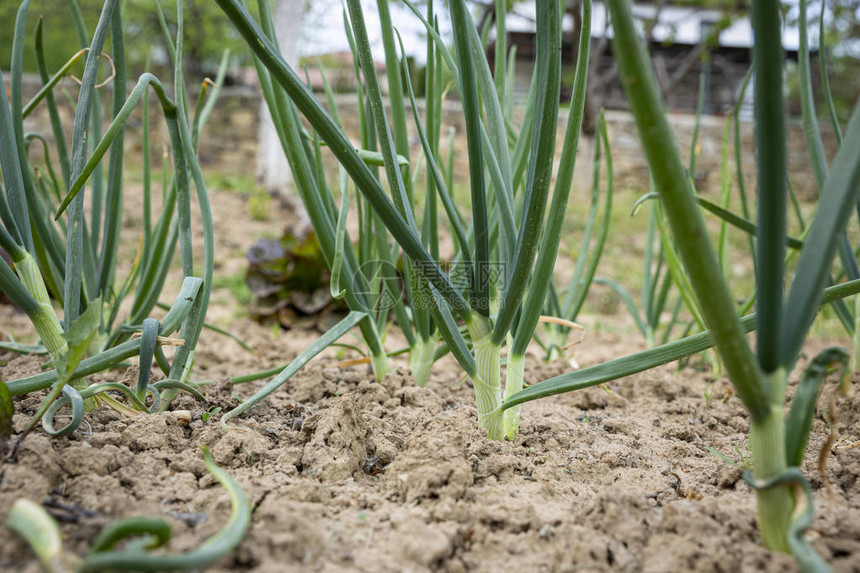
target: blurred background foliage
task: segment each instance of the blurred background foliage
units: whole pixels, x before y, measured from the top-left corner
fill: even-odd
[[[185,74],[194,79],[213,74],[225,49],[230,49],[233,67],[226,80],[228,84],[237,80],[239,69],[251,66],[250,53],[215,3],[208,0],[185,0],[186,21],[192,24],[185,27]],[[841,78],[831,84],[839,116],[845,120],[860,86],[860,0],[826,0],[828,17],[825,33],[831,78]],[[172,73],[165,41],[160,27],[155,0],[123,0],[121,4],[126,16],[126,46],[130,78],[134,78],[144,71],[147,58],[151,59],[150,69],[159,77],[168,77]],[[28,19],[24,63],[24,72],[37,73],[33,38],[38,19],[43,19],[45,45],[49,69],[54,72],[79,49],[77,37],[71,25],[69,2],[65,0],[31,0]],[[18,0],[1,0],[0,5],[0,37],[10,41],[0,42],[0,69],[9,70]],[[706,10],[718,10],[731,17],[746,13],[749,8],[748,0],[652,0],[643,4],[696,7]],[[319,17],[312,14],[336,12],[339,20],[340,2],[333,0],[305,1],[305,25],[313,25]],[[89,31],[94,29],[103,0],[77,0]],[[794,117],[800,113],[795,70],[790,65],[787,76],[789,111]],[[476,0],[471,3],[479,21],[492,17],[494,3],[486,0]],[[160,0],[171,34],[175,33],[176,0]],[[816,37],[821,3],[812,2],[809,19],[813,34],[813,52],[817,47]],[[797,0],[784,2],[784,13],[788,25],[797,21]],[[413,68],[416,95],[423,96],[423,73]],[[578,10],[578,0],[567,0],[567,10]],[[302,61],[311,68],[316,67],[316,57],[307,57]],[[826,115],[821,98],[816,96],[822,117]],[[256,2],[248,2],[251,12],[256,13]],[[329,58],[322,56],[322,62],[328,68]],[[510,9],[518,0],[508,0]],[[817,69],[817,57],[813,54],[813,64]],[[820,84],[816,79],[814,86],[817,92]],[[72,72],[79,77],[81,68]]]
[[[197,0],[192,2],[185,1],[185,21],[194,25],[185,25],[185,70],[187,75],[199,76],[212,74],[217,68],[224,49],[229,49],[233,57],[250,64],[250,55],[244,43],[214,2]],[[24,73],[38,73],[33,42],[35,28],[39,19],[43,19],[43,34],[49,71],[55,71],[81,48],[71,24],[71,10],[68,2],[61,0],[31,0],[28,14],[24,64]],[[161,31],[155,0],[126,0],[121,3],[128,26],[126,30],[126,53],[129,69],[129,77],[135,77],[144,71],[147,56],[151,57],[151,69],[161,76],[169,69],[169,58],[164,36]],[[9,70],[13,35],[19,2],[15,0],[1,0],[0,5],[0,37],[10,41],[0,42],[0,69]],[[104,0],[77,0],[89,32],[94,29]],[[176,0],[160,0],[171,34],[175,34]]]

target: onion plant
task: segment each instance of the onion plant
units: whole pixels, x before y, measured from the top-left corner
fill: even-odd
[[[379,233],[379,240],[373,240],[373,232],[380,224],[359,200],[358,207],[360,212],[361,246],[358,253],[344,245],[351,242],[346,239],[346,218],[349,201],[347,181],[341,178],[340,189],[343,209],[338,210],[334,196],[324,173],[320,139],[316,129],[312,136],[304,130],[296,109],[259,59],[255,60],[264,98],[271,112],[272,119],[292,171],[294,180],[320,244],[322,253],[332,273],[332,295],[343,299],[351,310],[361,314],[359,327],[369,350],[373,369],[378,378],[384,377],[388,370],[388,361],[382,343],[388,309],[393,305],[380,303],[380,299],[392,301],[395,312],[404,325],[408,324],[400,295],[390,283],[396,279],[396,257],[386,241],[384,233]],[[269,2],[261,0],[258,4],[264,33],[258,29],[261,36],[274,43],[275,34]],[[357,159],[368,169],[379,165],[381,157],[370,148],[360,153],[354,150]],[[409,165],[407,160],[395,167],[400,174],[401,164]],[[332,111],[337,118],[336,105]],[[373,281],[374,276],[383,279]],[[411,337],[411,331],[403,330]]]
[[[213,277],[212,219],[206,189],[195,153],[198,138],[221,84],[213,83],[215,90],[202,90],[194,118],[189,115],[182,68],[183,3],[177,3],[177,38],[167,38],[175,66],[172,100],[159,78],[145,72],[127,94],[122,4],[115,0],[106,0],[92,38],[88,38],[76,0],[69,0],[72,19],[83,48],[71,61],[84,60],[84,70],[74,107],[74,125],[70,132],[61,122],[54,91],[71,64],[51,75],[45,64],[41,20],[36,28],[35,51],[44,86],[30,102],[23,102],[22,67],[29,0],[23,1],[17,14],[8,97],[0,89],[0,247],[11,257],[11,265],[0,259],[0,289],[29,316],[55,370],[7,383],[12,396],[46,388],[52,389],[33,421],[68,404],[73,410],[72,424],[54,432],[49,414],[42,421],[51,433],[69,433],[79,424],[85,398],[89,408],[97,401],[121,410],[148,411],[167,407],[179,388],[193,390],[187,382],[206,310]],[[143,102],[144,159],[144,227],[138,253],[125,277],[119,276],[117,257],[122,230],[124,187],[125,127],[134,109]],[[166,169],[161,214],[153,217],[149,139],[148,90],[157,96],[169,134],[173,173]],[[140,355],[140,375],[135,389],[112,383],[89,386],[84,377],[111,367],[131,356]],[[148,318],[161,295],[178,243],[184,280],[178,298],[163,320]],[[197,277],[191,239],[192,185],[203,224],[204,254],[196,259],[203,276]],[[52,146],[47,135],[25,133],[22,122],[38,105],[46,105],[51,122]],[[112,73],[102,85],[113,85],[110,113],[104,114],[98,91],[99,68],[109,58]],[[40,141],[45,156],[40,160],[30,156],[29,142]],[[150,380],[153,358],[166,378],[154,384]],[[105,393],[116,390],[128,394],[129,407]],[[131,314],[120,320],[120,304],[131,296]],[[171,361],[166,357],[161,346],[171,344],[178,348]],[[55,304],[63,307],[62,323],[55,311]],[[83,202],[86,190],[90,193],[89,206]],[[110,58],[104,53],[110,35]],[[109,122],[103,130],[103,114]]]
[[[561,319],[557,320],[545,319],[545,337],[535,339],[543,347],[547,361],[566,357],[565,349],[579,341],[568,342],[568,338],[571,328],[580,328],[574,322],[583,308],[591,284],[616,284],[595,275],[610,229],[610,222],[614,192],[614,173],[611,149],[602,112],[594,138],[594,154],[591,201],[586,225],[571,279],[564,285],[560,287],[553,282],[547,292],[544,309],[545,316]],[[571,176],[573,159],[563,157],[559,172],[558,185]],[[602,163],[606,164],[606,187],[605,198],[601,201],[600,177]],[[566,168],[565,158],[571,161],[570,167]],[[571,110],[580,113],[580,107]]]
[[[356,277],[352,284],[337,285],[352,310],[372,314],[371,300],[359,296],[367,277],[355,272],[367,247],[359,240],[358,255],[348,241],[337,241],[336,209],[321,177],[315,177],[310,141],[322,140],[354,183],[366,216],[370,216],[377,242],[376,256],[387,254],[389,233],[405,256],[405,310],[394,315],[405,335],[414,326],[412,369],[422,372],[432,360],[450,351],[473,382],[480,424],[494,440],[517,434],[519,416],[514,410],[502,416],[501,356],[503,346],[509,342],[507,394],[522,388],[524,351],[540,318],[557,253],[581,124],[589,35],[587,29],[582,37],[571,115],[562,153],[561,174],[552,194],[550,213],[546,214],[551,189],[560,94],[561,5],[557,0],[537,3],[536,63],[525,119],[519,131],[511,122],[512,86],[502,75],[510,62],[500,57],[494,80],[486,60],[484,46],[464,0],[448,2],[454,33],[454,52],[450,51],[434,24],[434,3],[429,2],[426,15],[406,2],[428,31],[428,102],[426,116],[422,121],[408,81],[401,84],[400,74],[407,75],[406,66],[398,66],[386,0],[379,2],[391,93],[391,121],[387,115],[371,55],[363,12],[359,0],[347,0],[349,27],[362,80],[364,135],[360,150],[349,140],[333,115],[324,109],[275,48],[265,6],[261,5],[262,28],[238,0],[216,0],[255,53],[262,83],[298,185],[330,264],[338,257],[341,275]],[[466,131],[469,168],[470,221],[458,211],[451,196],[450,177],[443,176],[438,148],[442,63],[448,69],[461,99]],[[406,85],[429,179],[423,217],[418,213],[413,188],[402,167],[409,162],[402,88]],[[440,259],[436,229],[441,218],[436,201],[441,204],[456,246],[452,263],[462,271],[465,281],[452,280]],[[504,8],[497,13],[497,54],[505,55]],[[359,323],[374,356],[383,352],[375,346],[372,325]],[[303,139],[298,114],[303,115],[315,133]],[[381,158],[384,178],[368,160],[369,153]],[[585,21],[590,22],[590,2],[585,2]]]
[[[640,306],[624,285],[610,278],[596,277],[595,283],[607,286],[619,296],[633,319],[634,323],[649,347],[669,341],[685,302],[692,305],[691,314],[696,318],[701,317],[690,293],[689,284],[684,280],[677,256],[665,226],[665,219],[658,203],[649,204],[643,263],[643,275]],[[693,133],[690,144],[688,170],[690,177],[694,178],[698,154],[698,141],[705,96],[705,73],[703,69],[700,78]],[[726,172],[728,144],[724,136],[721,161],[721,202],[728,197],[732,177]],[[725,230],[727,225],[722,222],[719,254],[722,268],[726,268]],[[653,188],[635,203],[631,217],[636,215],[646,200],[658,197]],[[671,317],[667,323],[663,323],[663,315],[668,309]],[[673,286],[680,291],[673,296]],[[679,282],[673,277],[682,277]]]
[[[756,314],[741,318],[713,248],[659,96],[650,61],[637,32],[628,0],[610,0],[608,4],[615,32],[613,40],[620,73],[674,243],[709,331],[628,357],[542,382],[506,400],[502,408],[511,408],[530,399],[598,384],[672,360],[687,352],[701,350],[714,343],[737,395],[749,413],[753,470],[745,478],[757,492],[759,525],[764,544],[771,549],[792,553],[804,570],[821,571],[828,569],[803,536],[811,521],[810,486],[800,471],[822,382],[832,366],[847,364],[847,352],[830,348],[813,359],[803,376],[786,415],[786,385],[820,305],[856,293],[860,282],[855,280],[829,287],[831,266],[840,246],[860,188],[860,103],[856,107],[828,173],[823,173],[817,211],[805,234],[786,296],[783,292],[786,281],[786,214],[787,206],[785,114],[783,102],[783,56],[779,2],[767,0],[752,4],[755,40],[754,55],[758,217],[756,232]],[[744,333],[756,327],[756,344],[753,350]]]

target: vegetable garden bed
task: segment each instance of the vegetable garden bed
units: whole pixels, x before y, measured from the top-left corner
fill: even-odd
[[[81,554],[103,526],[119,518],[144,515],[166,517],[174,527],[173,549],[191,549],[220,528],[230,511],[226,495],[204,469],[198,446],[208,445],[218,464],[229,470],[256,506],[248,533],[236,551],[216,563],[212,571],[452,571],[518,569],[524,571],[784,571],[794,569],[793,558],[763,549],[756,528],[755,499],[737,468],[710,452],[709,447],[738,463],[747,454],[748,420],[738,399],[717,386],[709,406],[704,398],[707,374],[670,365],[610,385],[611,393],[599,387],[525,405],[519,436],[512,442],[488,441],[476,427],[473,393],[451,358],[440,362],[423,390],[398,368],[407,366],[406,357],[392,360],[394,372],[377,385],[367,367],[327,368],[335,359],[332,353],[319,358],[238,422],[248,431],[221,432],[218,412],[202,422],[208,407],[229,411],[263,382],[234,386],[221,382],[207,388],[208,405],[181,396],[174,408],[190,411],[190,424],[173,412],[126,419],[105,407],[93,413],[71,438],[58,440],[35,434],[27,438],[16,465],[4,465],[0,487],[0,515],[5,515],[18,496],[44,502],[60,518],[67,549]],[[838,572],[860,568],[860,448],[841,449],[860,436],[860,397],[836,401],[836,430],[847,438],[830,457],[825,473],[834,491],[831,499],[824,489],[816,458],[830,431],[822,418],[815,421],[804,470],[810,478],[816,500],[813,544]],[[258,350],[257,356],[207,330],[202,335],[197,360],[202,377],[216,379],[277,365],[302,351],[319,332],[300,328],[279,334],[246,318],[227,319],[243,310],[225,288],[214,288],[210,315]],[[582,367],[642,349],[645,344],[622,308],[580,318],[589,331],[576,353]],[[262,234],[273,223],[254,221],[237,193],[212,190],[216,251],[235,254],[219,262],[227,274],[245,265],[237,245],[254,242],[243,231]],[[37,560],[23,541],[6,530],[0,532],[0,570],[38,572]],[[39,358],[16,358],[0,372],[4,380],[39,372]],[[530,355],[526,370],[541,380],[570,370],[562,360],[546,366]],[[18,429],[32,414],[42,397],[36,393],[16,403]],[[0,325],[26,333],[26,318],[0,305]],[[831,342],[817,337],[806,346],[810,357]],[[137,379],[135,368],[123,378]]]
[[[225,76],[228,54],[191,109],[183,70],[184,8],[177,3],[175,37],[156,3],[173,69],[172,89],[147,72],[127,94],[123,13],[116,0],[106,0],[91,40],[74,0],[70,3],[81,49],[70,61],[85,60],[69,151],[52,89],[67,70],[48,75],[39,25],[34,44],[44,88],[23,106],[21,66],[29,2],[17,10],[9,91],[0,90],[0,248],[0,288],[28,318],[40,341],[4,307],[11,337],[0,348],[32,356],[11,360],[0,374],[0,491],[6,526],[27,542],[47,571],[253,569],[436,570],[761,570],[796,566],[809,573],[858,568],[856,511],[857,407],[848,390],[860,356],[860,296],[854,215],[860,216],[860,102],[844,127],[833,106],[825,70],[821,83],[839,150],[828,159],[815,113],[806,3],[800,0],[798,65],[804,132],[818,196],[804,208],[787,177],[781,6],[774,0],[753,3],[754,63],[742,89],[755,77],[755,201],[744,186],[739,103],[726,120],[720,157],[720,200],[713,201],[696,190],[697,137],[684,164],[628,0],[610,0],[614,54],[650,172],[631,202],[615,187],[613,153],[603,112],[595,124],[590,200],[572,211],[583,232],[565,233],[580,136],[588,74],[592,2],[582,1],[574,91],[556,172],[554,166],[560,103],[561,2],[537,1],[534,75],[521,126],[513,123],[513,55],[505,49],[504,2],[497,0],[495,70],[484,60],[488,28],[477,30],[464,0],[449,0],[454,46],[440,37],[432,1],[423,13],[404,0],[427,30],[426,103],[422,119],[386,0],[378,3],[390,92],[383,100],[360,0],[348,0],[343,16],[360,88],[360,144],[347,136],[327,82],[325,108],[278,52],[269,2],[258,0],[259,23],[239,0],[216,1],[251,50],[260,84],[316,240],[320,300],[338,299],[349,314],[310,312],[313,329],[288,319],[289,333],[248,323],[232,301],[211,296],[215,287],[237,286],[224,255],[256,239],[237,213],[267,218],[257,205],[228,206],[215,218],[196,148]],[[637,252],[606,264],[600,257],[631,237],[612,225],[613,215],[624,204],[649,211]],[[150,89],[158,101],[171,140],[161,172],[161,199],[154,195],[148,107]],[[439,109],[451,88],[462,102],[467,144],[443,155]],[[125,125],[138,104],[143,106],[142,186],[126,185]],[[42,101],[50,114],[60,176],[53,170],[45,137],[25,132],[24,118]],[[583,311],[600,284],[627,307],[632,324]],[[833,312],[854,352],[809,337],[824,306]],[[104,130],[97,79],[107,37],[111,42],[112,114]],[[468,156],[468,201],[454,185],[454,155]],[[641,298],[632,296],[627,266],[635,258],[641,267]],[[8,566],[20,570],[29,553],[10,538]],[[421,146],[417,161],[408,136],[407,100]],[[33,139],[42,142],[47,178],[27,149]],[[589,342],[573,359],[574,332],[591,330]],[[324,164],[336,159],[336,182]]]

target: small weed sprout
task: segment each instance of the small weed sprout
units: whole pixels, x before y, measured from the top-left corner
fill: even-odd
[[[207,423],[210,418],[211,417],[220,413],[222,408],[217,406],[213,406],[208,408],[206,412],[201,417],[203,424]]]

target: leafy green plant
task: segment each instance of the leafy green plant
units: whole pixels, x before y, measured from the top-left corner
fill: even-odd
[[[278,240],[261,239],[249,248],[246,255],[248,266],[244,280],[256,299],[252,307],[252,315],[256,318],[274,317],[287,327],[291,325],[291,318],[296,314],[313,315],[332,305],[336,294],[331,292],[331,276],[321,252],[316,235],[310,230],[299,232],[288,226]]]
[[[740,317],[710,240],[660,100],[647,52],[639,41],[627,0],[612,0],[608,3],[615,32],[613,41],[618,64],[661,203],[708,332],[595,367],[546,381],[507,399],[502,408],[509,408],[526,400],[597,384],[677,357],[681,350],[701,349],[713,341],[736,392],[751,416],[750,437],[753,470],[746,479],[757,492],[760,532],[767,548],[792,553],[805,571],[827,571],[827,566],[802,536],[811,524],[811,495],[808,483],[798,467],[802,461],[821,384],[833,366],[842,366],[844,375],[848,354],[840,350],[826,350],[810,362],[786,416],[785,409],[787,376],[795,365],[808,332],[822,302],[832,302],[856,293],[860,280],[828,287],[832,262],[840,246],[860,188],[860,103],[856,107],[829,173],[822,180],[817,213],[807,229],[787,296],[782,296],[786,277],[786,220],[787,200],[783,63],[779,2],[763,1],[752,4],[756,38],[754,56],[758,215],[756,238],[757,314]],[[744,335],[756,324],[755,353]]]
[[[63,550],[61,533],[55,521],[40,505],[25,498],[18,499],[13,506],[6,521],[6,526],[20,535],[30,544],[40,561],[44,570],[51,573],[59,573],[67,571],[86,572],[125,570],[148,571],[201,570],[233,550],[243,538],[250,524],[251,508],[243,491],[229,473],[215,464],[210,453],[204,447],[203,456],[207,471],[227,490],[231,504],[231,515],[223,528],[196,548],[182,553],[161,553],[154,551],[168,544],[172,534],[170,524],[160,518],[138,517],[125,518],[107,525],[93,542],[87,556],[82,559]]]
[[[52,388],[29,427],[41,418],[48,433],[61,434],[75,430],[85,409],[102,402],[121,411],[152,411],[166,408],[181,388],[201,396],[187,383],[213,280],[212,218],[206,188],[195,154],[200,133],[215,101],[223,77],[203,85],[193,118],[189,113],[181,63],[183,48],[183,12],[177,5],[177,39],[167,38],[175,63],[174,101],[158,78],[145,72],[131,92],[126,94],[126,79],[123,8],[117,0],[106,0],[91,41],[76,1],[68,0],[81,49],[74,59],[86,59],[69,142],[52,91],[68,69],[68,65],[52,76],[47,71],[41,24],[36,26],[35,51],[44,87],[25,105],[22,92],[22,62],[29,2],[24,0],[17,13],[8,98],[0,89],[0,169],[0,246],[9,256],[12,264],[0,259],[0,289],[30,317],[55,370],[7,383],[11,396]],[[125,127],[132,112],[140,104],[143,109],[144,222],[139,251],[126,277],[119,276],[117,257],[123,226]],[[153,215],[149,135],[149,89],[157,96],[170,138],[174,171],[165,169],[162,210],[156,219]],[[139,381],[134,389],[113,383],[88,385],[85,376],[108,368],[136,354],[140,357]],[[177,299],[161,321],[148,317],[162,292],[178,244],[184,280]],[[195,256],[191,243],[191,187],[195,189],[203,226],[204,244],[201,278],[195,276]],[[97,90],[99,68],[109,33],[112,74],[107,83],[113,84],[112,105],[106,119]],[[23,119],[44,103],[51,120],[52,147],[44,136],[24,133]],[[51,418],[62,406],[72,407],[72,424],[54,432]],[[44,153],[43,163],[30,157],[29,141],[41,141]],[[152,360],[165,374],[166,380],[150,382]],[[131,297],[130,315],[119,320],[121,303]],[[162,350],[165,344],[178,347],[171,361]],[[128,406],[107,393],[117,391],[127,395]],[[53,304],[63,305],[63,323],[59,321]],[[89,208],[85,208],[84,195],[89,190]],[[103,131],[103,119],[110,121]]]

